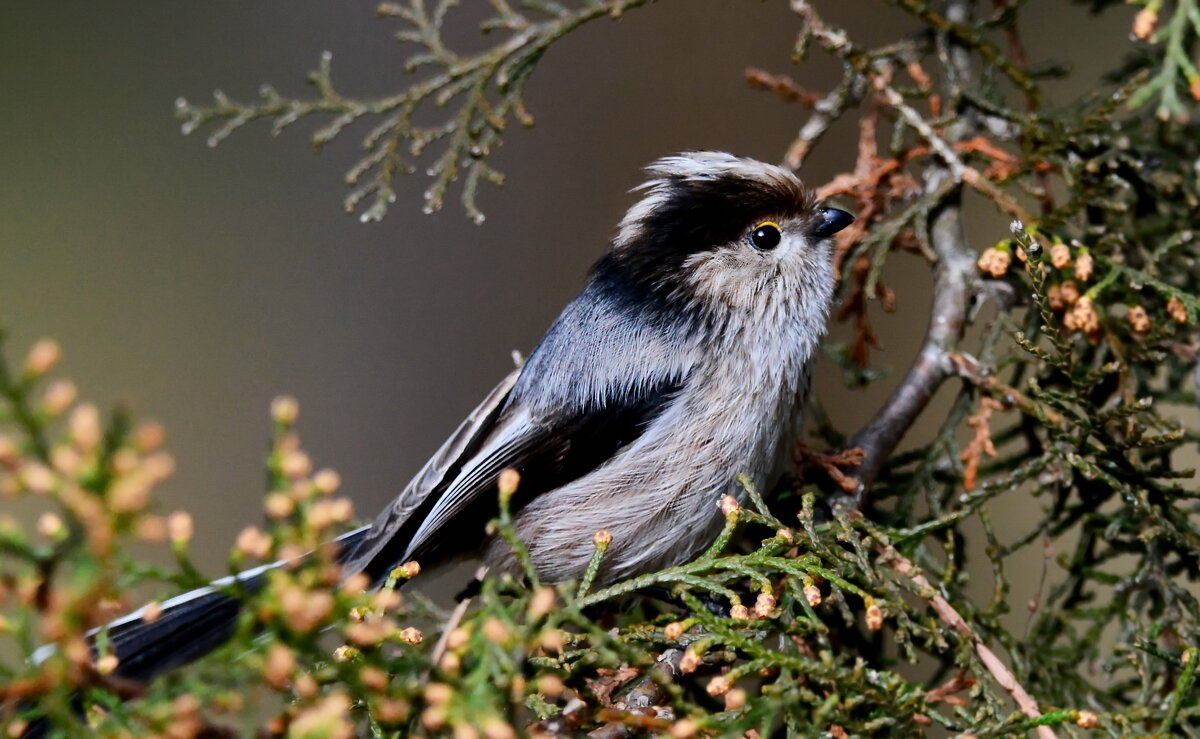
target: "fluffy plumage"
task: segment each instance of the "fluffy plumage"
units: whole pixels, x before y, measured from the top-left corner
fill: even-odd
[[[744,472],[764,486],[777,471],[798,422],[814,353],[825,326],[834,284],[830,235],[850,222],[848,214],[820,206],[790,171],[713,151],[664,158],[651,166],[639,200],[622,221],[610,251],[597,262],[581,295],[566,307],[524,365],[497,386],[372,525],[343,537],[344,574],[365,572],[380,580],[398,563],[415,558],[427,566],[483,543],[483,557],[493,570],[514,571],[513,557],[501,540],[483,540],[485,522],[495,514],[497,474],[509,467],[522,472],[522,483],[514,504],[515,524],[545,581],[580,577],[591,555],[593,532],[605,527],[614,537],[599,578],[603,583],[687,560],[711,542],[723,521],[717,503],[723,494],[743,495],[735,477]],[[237,612],[237,602],[218,584],[171,601],[153,624],[134,614],[108,627],[123,676],[146,679],[216,647],[228,637]],[[760,227],[779,232],[768,248],[757,248],[751,234]],[[238,576],[244,588],[260,587],[264,568]]]
[[[512,386],[478,429],[462,460],[441,479],[416,482],[376,523],[348,564],[380,578],[396,561],[455,555],[453,544],[476,539],[442,532],[478,531],[495,512],[495,478],[509,466],[523,473],[514,520],[542,576],[551,581],[580,577],[590,557],[592,533],[603,527],[615,536],[599,578],[603,583],[688,559],[709,543],[723,522],[716,502],[727,492],[742,497],[735,476],[744,472],[764,485],[777,470],[781,451],[793,434],[813,352],[824,329],[833,288],[829,218],[795,176],[781,168],[721,153],[701,152],[662,159],[650,167],[642,198],[622,221],[611,251],[595,265],[585,290],[564,311],[526,362]],[[768,220],[781,231],[781,243],[769,252],[754,248],[747,235]],[[495,569],[514,570],[511,554],[500,539],[485,544],[485,562]]]

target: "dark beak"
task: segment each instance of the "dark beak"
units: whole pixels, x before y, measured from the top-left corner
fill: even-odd
[[[825,238],[833,235],[850,225],[855,220],[852,215],[840,209],[826,207],[819,210],[820,221],[814,231],[814,235],[819,238]]]

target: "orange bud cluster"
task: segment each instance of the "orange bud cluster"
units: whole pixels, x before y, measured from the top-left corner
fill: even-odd
[[[291,680],[291,676],[296,666],[296,661],[293,652],[285,644],[276,643],[271,645],[266,654],[262,670],[263,677],[270,686],[280,690],[285,689]]]
[[[344,692],[334,692],[326,696],[310,707],[303,710],[294,717],[288,727],[288,735],[300,737],[307,736],[319,736],[331,739],[353,739],[355,732],[354,723],[349,719],[352,700]]]
[[[1140,40],[1145,41],[1149,40],[1157,28],[1158,20],[1158,11],[1156,7],[1145,7],[1137,13],[1133,22],[1132,33],[1134,37]]]
[[[1149,331],[1151,327],[1151,322],[1149,316],[1144,308],[1139,305],[1129,306],[1128,313],[1128,319],[1133,330],[1138,333],[1144,333]]]
[[[745,704],[747,699],[747,695],[745,690],[738,688],[734,688],[724,694],[725,708],[728,711],[736,710],[742,708]]]
[[[865,616],[865,622],[868,629],[872,631],[877,631],[882,628],[884,620],[882,609],[873,601],[868,603]]]
[[[278,593],[278,605],[280,616],[289,629],[298,633],[310,633],[320,625],[332,613],[334,606],[333,596],[327,592],[306,589],[293,583],[284,583]]]
[[[722,674],[711,679],[706,686],[706,690],[709,695],[716,696],[724,695],[730,690],[731,686],[730,681]]]
[[[1080,728],[1089,729],[1097,728],[1100,724],[1099,716],[1095,712],[1088,710],[1079,711],[1075,722]]]
[[[758,618],[769,618],[772,614],[776,606],[776,598],[771,592],[762,592],[757,597],[754,609],[754,615]]]
[[[807,580],[803,586],[803,593],[810,606],[816,608],[822,601],[822,596],[819,588],[812,580]]]
[[[287,396],[280,396],[273,400],[270,407],[270,412],[273,419],[278,423],[289,426],[295,423],[299,413],[299,409],[298,402],[294,398]]]
[[[248,526],[241,531],[237,538],[235,546],[237,552],[259,559],[265,559],[269,556],[273,542],[272,537],[253,526]]]
[[[351,623],[346,626],[344,631],[347,639],[357,645],[363,647],[377,646],[397,632],[397,626],[391,619],[372,615],[360,622]]]
[[[54,341],[50,339],[42,339],[35,343],[31,348],[25,362],[25,372],[34,377],[43,375],[52,370],[59,362],[62,354],[60,346]]]
[[[1010,250],[993,247],[983,252],[977,261],[978,268],[983,272],[995,278],[1003,277],[1007,272],[1011,264],[1012,256]]]
[[[1090,298],[1085,296],[1078,299],[1064,317],[1064,325],[1068,330],[1091,334],[1099,331],[1099,317]]]
[[[1074,273],[1076,278],[1082,282],[1088,281],[1094,272],[1094,260],[1089,251],[1082,251],[1076,259]]]
[[[1050,250],[1050,256],[1051,264],[1057,269],[1063,269],[1071,264],[1070,248],[1065,243],[1055,243]]]
[[[690,646],[685,652],[680,661],[679,668],[682,673],[687,674],[694,673],[701,663],[701,656],[694,651]]]
[[[557,595],[553,589],[547,586],[541,586],[532,596],[528,609],[529,619],[536,620],[540,619],[550,612],[557,600]]]
[[[1188,323],[1188,313],[1183,303],[1177,297],[1172,297],[1168,302],[1166,309],[1171,318],[1179,323]]]
[[[502,621],[495,617],[488,617],[483,623],[481,631],[485,639],[495,644],[503,645],[508,643],[511,639],[512,633],[509,627]]]
[[[56,380],[48,386],[42,396],[41,407],[42,411],[51,416],[57,416],[63,413],[75,402],[77,395],[77,390],[74,384],[66,380]]]
[[[189,513],[182,511],[177,511],[170,514],[167,519],[167,526],[168,536],[171,541],[178,545],[185,544],[191,540],[194,532],[194,527],[192,518]]]

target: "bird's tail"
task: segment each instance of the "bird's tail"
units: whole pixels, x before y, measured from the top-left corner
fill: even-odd
[[[117,665],[112,674],[118,678],[145,683],[164,673],[203,657],[226,643],[234,635],[241,606],[237,591],[254,594],[263,588],[268,571],[284,565],[286,561],[278,561],[214,581],[206,586],[167,600],[153,609],[153,615],[147,606],[88,633],[94,651],[97,638],[103,632],[109,652],[117,658]],[[365,526],[337,537],[339,562],[347,559],[370,528]],[[49,727],[43,719],[30,722],[24,735],[25,739],[43,736]],[[47,645],[33,654],[34,663],[40,663],[54,653],[55,646]]]

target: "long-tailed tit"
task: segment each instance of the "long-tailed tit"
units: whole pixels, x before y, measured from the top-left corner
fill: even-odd
[[[639,200],[622,220],[610,250],[595,264],[583,292],[568,305],[526,361],[495,388],[373,524],[341,537],[344,576],[362,572],[379,582],[400,562],[416,559],[426,565],[478,551],[492,572],[516,572],[512,551],[498,537],[485,534],[485,523],[496,514],[498,474],[509,467],[519,471],[521,483],[512,503],[514,524],[542,578],[552,582],[581,577],[593,552],[593,533],[604,528],[613,536],[597,582],[610,582],[689,560],[711,543],[724,522],[717,501],[727,493],[741,499],[740,473],[765,486],[779,470],[794,437],[818,342],[824,331],[835,285],[832,236],[853,220],[846,212],[820,204],[792,173],[778,167],[722,153],[698,152],[660,159],[651,166]],[[229,579],[164,603],[153,622],[137,612],[106,627],[121,677],[144,680],[207,653],[230,638],[240,603],[226,591]],[[269,566],[237,575],[243,588],[258,589]]]

